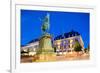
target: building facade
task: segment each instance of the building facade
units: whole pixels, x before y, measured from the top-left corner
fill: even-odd
[[[53,41],[54,47],[58,50],[55,52],[59,52],[57,53],[61,52],[64,53],[65,51],[65,53],[69,52],[73,52],[74,50],[74,46],[77,40],[78,42],[81,46],[82,48],[81,49],[84,53],[84,45],[81,35],[79,33],[72,30],[71,32],[65,33],[62,35],[55,37],[54,42]]]
[[[22,47],[21,48],[21,52],[24,52],[22,53],[20,54],[22,55],[27,55],[32,56],[36,54],[36,50],[37,50],[39,46],[39,42],[38,41],[35,41],[31,42],[28,44]]]
[[[81,47],[83,53],[84,51],[84,43],[80,34],[79,33],[72,30],[73,31],[71,31],[67,33],[62,34],[64,35],[60,35],[56,37],[52,40],[53,42],[52,41],[53,46],[51,47],[55,48],[56,48],[56,49],[55,53],[59,53],[57,54],[62,53],[60,54],[64,53],[65,53],[65,54],[69,52],[73,52],[74,50],[74,46],[76,41],[78,41],[82,48]],[[21,51],[28,51],[29,53],[27,54],[32,55],[36,54],[36,51],[39,47],[39,40],[38,39],[34,39],[36,40],[31,40],[33,41],[29,42],[29,44],[23,47],[21,47]]]

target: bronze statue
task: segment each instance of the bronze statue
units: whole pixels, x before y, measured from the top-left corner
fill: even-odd
[[[43,21],[42,27],[41,28],[44,34],[46,34],[49,30],[49,26],[50,28],[49,24],[50,26],[49,21],[49,14],[47,14],[47,15]]]

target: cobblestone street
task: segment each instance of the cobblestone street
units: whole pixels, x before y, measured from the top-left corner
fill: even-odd
[[[75,53],[71,54],[64,55],[56,56],[56,61],[67,61],[80,60],[89,60],[89,54],[83,53],[85,54],[79,55],[78,55]],[[21,57],[21,63],[31,63],[36,61],[34,59],[36,58],[33,56],[23,56],[25,57]]]

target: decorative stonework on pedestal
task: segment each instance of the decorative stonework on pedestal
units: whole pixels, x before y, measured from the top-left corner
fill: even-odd
[[[45,34],[44,37],[43,35],[39,41],[39,49],[37,50],[37,54],[38,60],[36,61],[55,61],[56,57],[55,59],[56,56],[54,52],[54,48],[52,48],[51,37],[49,34]]]

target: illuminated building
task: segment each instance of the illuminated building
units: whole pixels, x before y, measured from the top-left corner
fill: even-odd
[[[56,47],[58,53],[60,52],[64,53],[62,52],[70,52],[74,51],[74,46],[76,41],[78,41],[82,48],[81,48],[83,52],[84,50],[84,45],[81,35],[79,33],[72,30],[71,32],[65,33],[62,35],[58,35],[60,36],[55,37],[53,44],[54,44],[54,47]]]
[[[84,45],[81,35],[79,33],[72,30],[71,32],[65,33],[54,38],[55,39],[51,41],[54,41],[52,42],[53,46],[51,46],[56,48],[56,53],[65,53],[66,54],[68,52],[73,52],[74,50],[74,45],[76,41],[78,41],[82,48],[81,47],[83,53],[84,51]],[[34,39],[36,40],[33,40],[30,42],[25,46],[21,47],[21,51],[25,50],[23,51],[29,51],[29,54],[30,52],[32,56],[34,54],[35,54],[37,49],[38,49],[39,45],[39,39]],[[32,53],[33,53],[33,54],[32,54]]]

